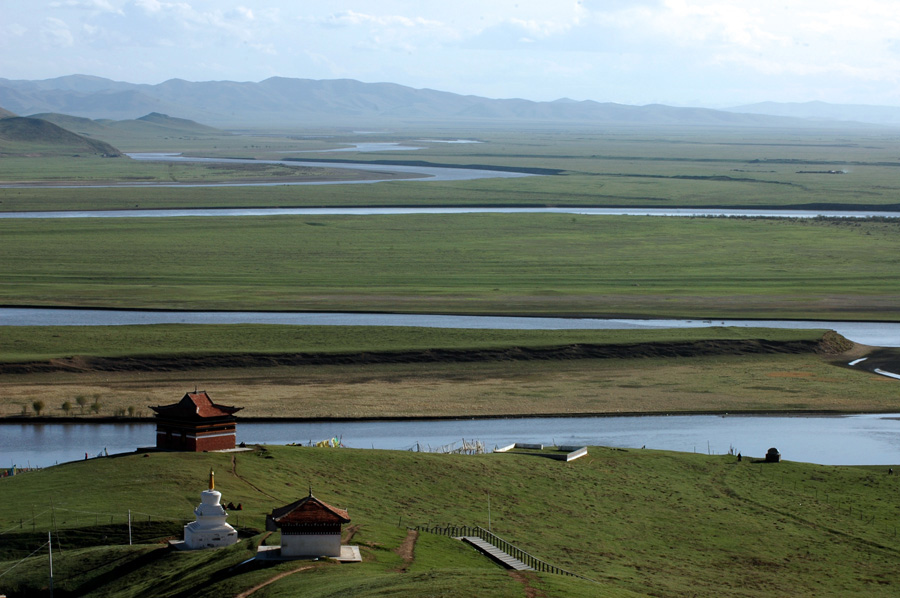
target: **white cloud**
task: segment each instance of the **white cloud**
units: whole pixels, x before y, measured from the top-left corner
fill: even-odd
[[[323,18],[315,19],[320,24],[332,27],[341,27],[359,25],[372,25],[384,27],[401,27],[408,28],[440,25],[439,22],[418,17],[408,17],[397,15],[388,15],[380,16],[347,10],[327,15]]]
[[[48,5],[52,8],[72,8],[113,13],[122,14],[121,9],[114,6],[107,0],[63,0],[52,2]]]
[[[6,35],[17,37],[22,37],[28,32],[28,28],[18,23],[12,23],[2,28]]]
[[[154,83],[168,78],[257,80],[272,75],[318,78],[342,77],[395,82],[463,93],[548,99],[562,96],[595,100],[687,102],[698,97],[723,97],[730,92],[796,100],[836,92],[835,102],[856,96],[858,102],[900,97],[900,15],[894,0],[713,0],[459,0],[452,2],[429,0],[318,0],[314,3],[287,0],[65,0],[0,1],[3,7],[0,22],[0,71],[6,76],[37,78],[81,72]]]
[[[54,17],[47,17],[44,21],[41,31],[41,39],[49,45],[57,47],[70,47],[74,45],[75,39],[67,24],[63,21]]]

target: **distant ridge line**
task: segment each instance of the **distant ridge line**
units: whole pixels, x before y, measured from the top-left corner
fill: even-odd
[[[691,107],[676,107],[659,104],[639,106],[589,100],[578,101],[566,99],[544,102],[514,98],[496,99],[425,89],[417,89],[393,83],[366,83],[350,79],[319,80],[272,77],[259,82],[210,81],[196,82],[173,79],[155,85],[130,83],[83,75],[72,75],[40,81],[0,79],[0,107],[21,114],[53,112],[94,119],[129,120],[153,113],[166,114],[219,127],[340,125],[345,126],[380,123],[403,124],[428,122],[589,124],[607,126],[667,126],[810,127],[807,119]]]

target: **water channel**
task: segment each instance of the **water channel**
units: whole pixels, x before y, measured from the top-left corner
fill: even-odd
[[[553,318],[547,317],[474,316],[460,315],[365,313],[338,312],[330,313],[292,312],[253,312],[155,311],[88,309],[0,308],[0,328],[7,326],[100,326],[168,324],[271,324],[306,326],[394,326],[436,328],[545,330],[619,330],[726,327],[797,329],[830,329],[855,342],[867,345],[883,347],[900,347],[900,323],[834,321],[763,320]]]
[[[785,460],[835,465],[900,465],[900,428],[897,414],[846,416],[719,416],[707,415],[620,417],[479,419],[473,420],[369,421],[307,423],[266,423],[238,422],[237,442],[277,444],[306,444],[336,437],[348,448],[408,450],[429,450],[455,443],[459,445],[462,439],[483,441],[489,450],[516,442],[541,443],[549,445],[604,446],[632,449],[648,448],[722,455],[730,450],[761,458],[770,447],[777,447]],[[154,424],[0,424],[0,467],[42,467],[104,454],[126,453],[155,444]]]
[[[582,207],[480,207],[393,207],[245,208],[150,209],[0,212],[0,218],[5,219],[125,218],[210,217],[243,217],[285,215],[319,215],[376,216],[432,214],[563,214],[598,216],[637,216],[801,218],[829,217],[838,218],[900,218],[900,212],[876,211],[736,209],[658,208],[604,208]]]

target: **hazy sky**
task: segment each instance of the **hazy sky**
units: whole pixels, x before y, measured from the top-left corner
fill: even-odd
[[[658,103],[720,107],[767,100],[900,105],[900,9],[892,0],[539,0],[381,0],[375,1],[289,0],[0,0],[0,78],[41,79],[80,73],[139,83],[157,83],[167,79],[259,81],[272,76],[319,79],[350,78],[368,82],[387,82],[497,98],[551,100],[564,97],[636,104]]]

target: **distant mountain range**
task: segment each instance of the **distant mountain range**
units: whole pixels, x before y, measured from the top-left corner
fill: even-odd
[[[780,116],[822,122],[844,122],[848,121],[893,126],[900,125],[900,107],[871,105],[832,104],[819,101],[812,101],[803,103],[789,103],[767,102],[745,105],[727,109],[728,111],[737,113]]]
[[[314,80],[273,77],[257,83],[224,81],[192,82],[174,79],[155,85],[120,82],[92,76],[74,75],[52,79],[35,81],[0,79],[0,107],[21,114],[59,113],[92,119],[129,120],[151,113],[164,113],[224,128],[326,125],[358,126],[410,122],[510,122],[589,123],[601,125],[668,125],[790,127],[828,124],[838,120],[900,124],[900,109],[873,107],[847,107],[846,117],[840,117],[842,106],[831,106],[835,109],[827,112],[819,105],[758,104],[727,110],[675,107],[657,104],[642,106],[563,99],[552,102],[538,102],[520,99],[495,99],[424,89],[416,89],[392,83],[365,83],[353,80]]]

